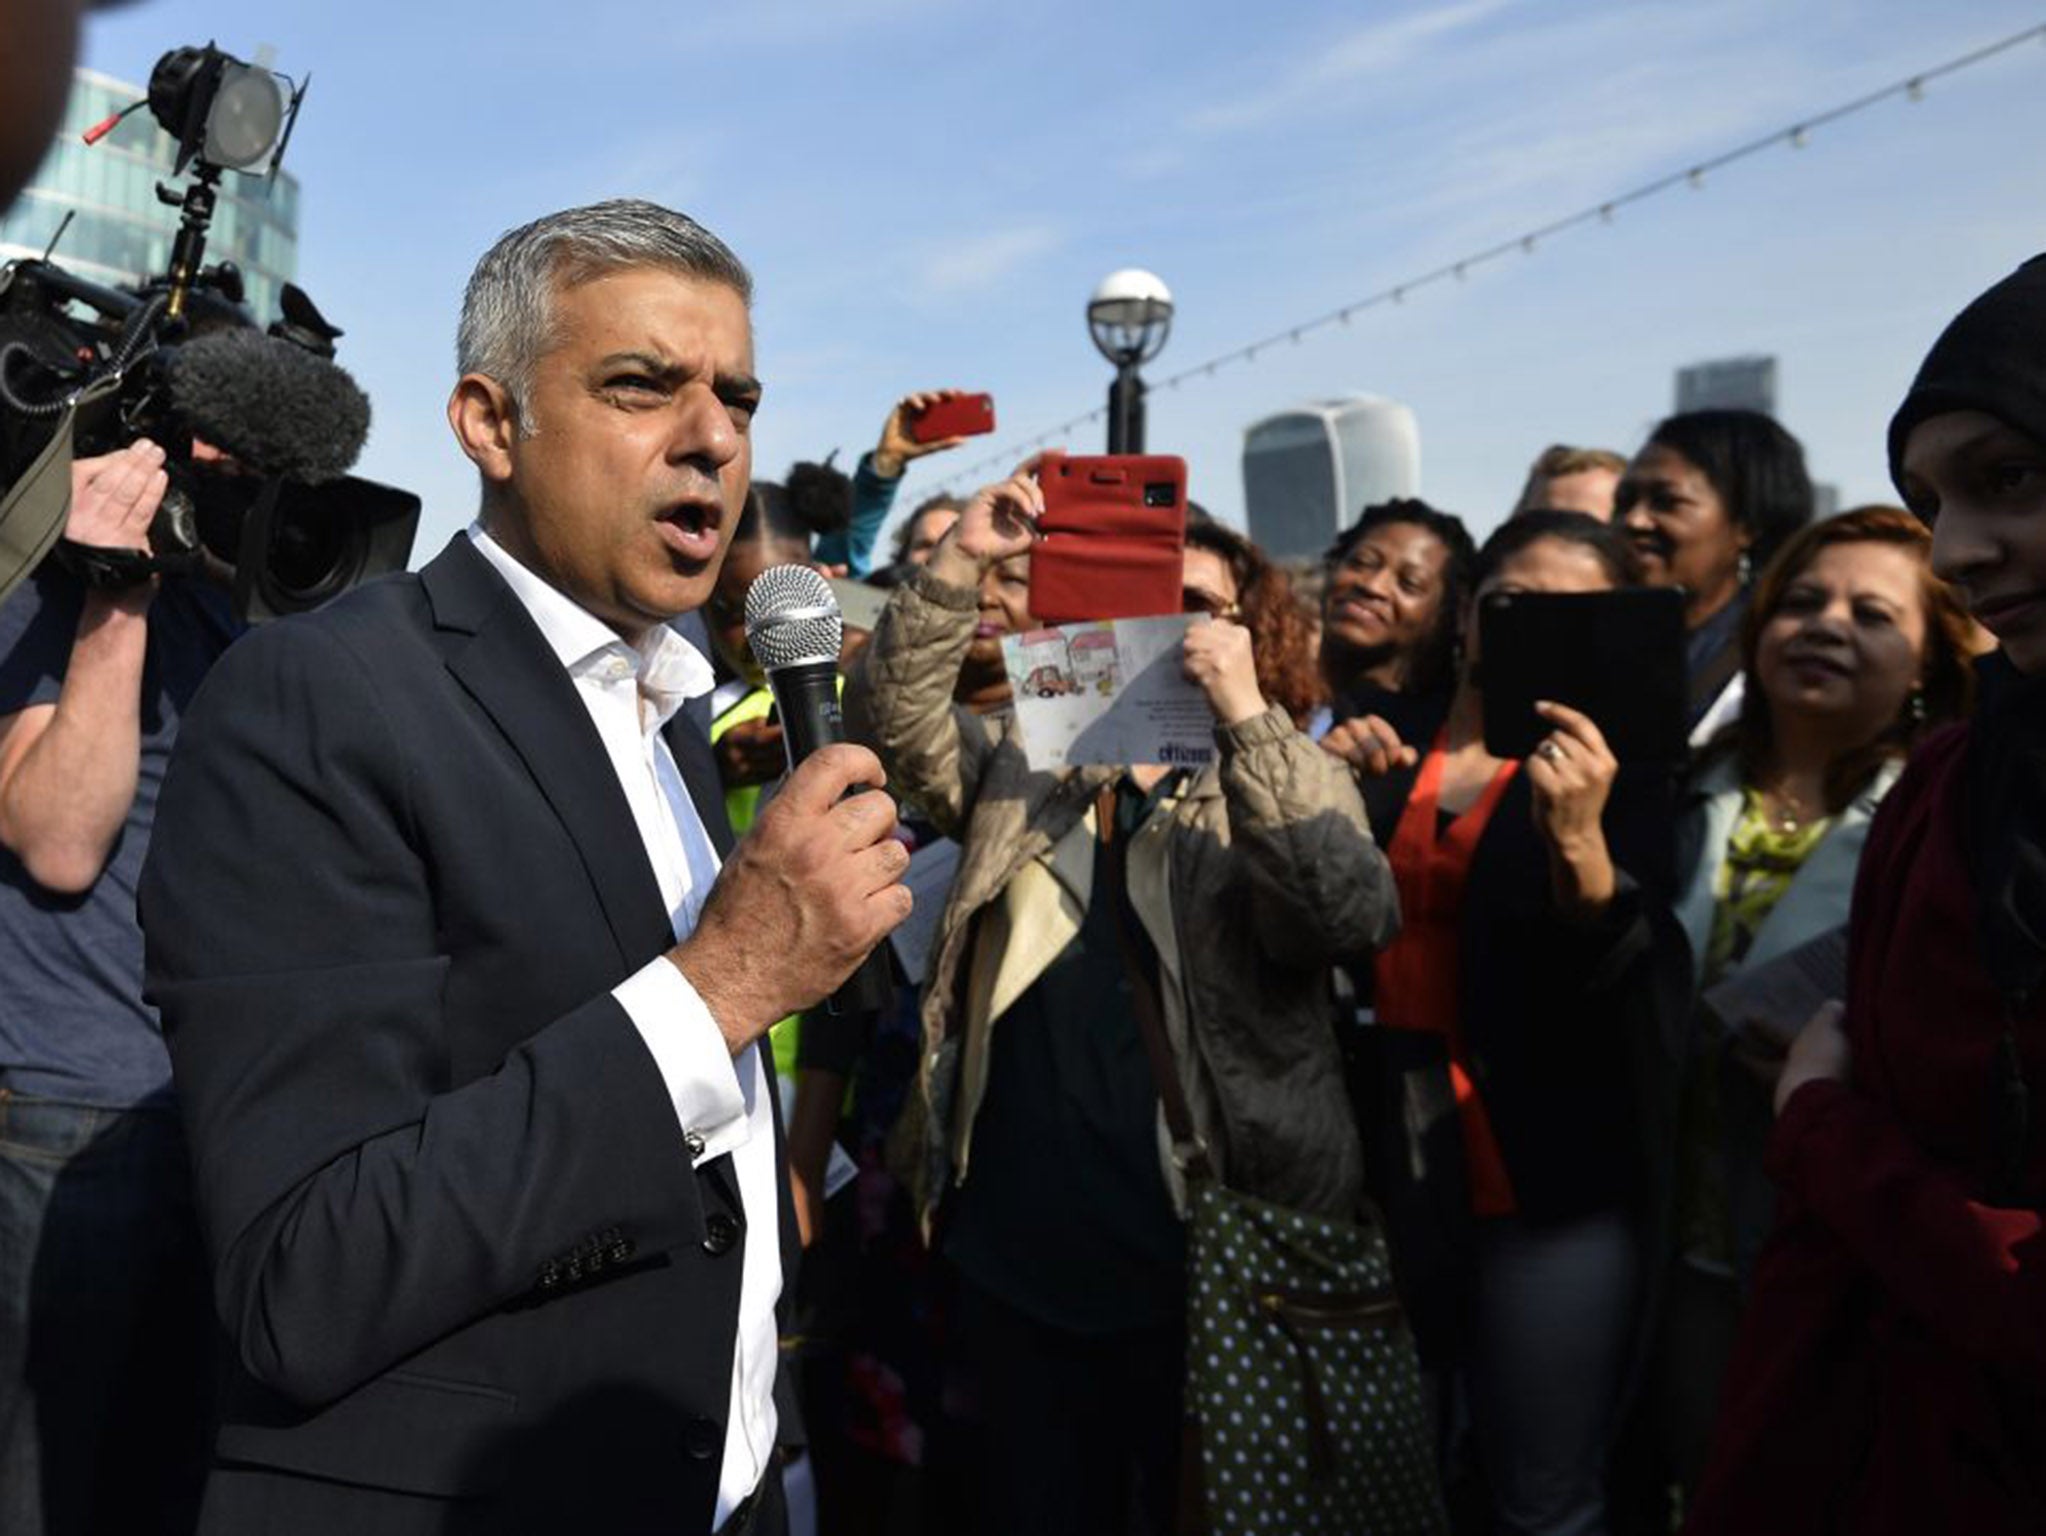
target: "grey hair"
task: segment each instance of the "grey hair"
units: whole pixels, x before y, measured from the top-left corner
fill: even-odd
[[[535,431],[530,396],[534,367],[552,342],[553,300],[558,291],[622,269],[649,267],[663,268],[729,286],[750,306],[753,282],[745,266],[717,236],[684,214],[638,199],[616,199],[548,215],[505,233],[480,260],[467,283],[457,337],[458,372],[496,379],[511,394],[523,435]]]

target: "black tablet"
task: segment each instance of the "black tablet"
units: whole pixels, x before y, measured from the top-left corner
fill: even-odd
[[[1686,750],[1688,702],[1682,593],[1673,588],[1635,588],[1591,593],[1493,592],[1484,598],[1479,612],[1485,748],[1497,757],[1524,759],[1553,728],[1533,710],[1538,699],[1562,703],[1583,711],[1597,724],[1619,761],[1676,761]]]

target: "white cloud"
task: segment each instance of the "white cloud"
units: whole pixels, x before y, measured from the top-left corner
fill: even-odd
[[[1278,82],[1258,92],[1195,112],[1185,124],[1195,132],[1220,133],[1252,127],[1324,101],[1338,86],[1353,86],[1369,77],[1410,66],[1423,54],[1457,34],[1478,26],[1513,5],[1516,0],[1460,0],[1456,4],[1427,6],[1391,20],[1366,25],[1319,47],[1285,71]]]
[[[990,288],[1033,259],[1055,248],[1061,240],[1057,232],[1045,225],[1028,225],[950,240],[933,249],[923,260],[917,279],[929,291],[944,294],[957,294]]]

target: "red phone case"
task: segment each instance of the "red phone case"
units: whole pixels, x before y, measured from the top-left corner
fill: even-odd
[[[1032,551],[1030,612],[1045,624],[1181,613],[1186,502],[1186,465],[1180,457],[1136,455],[1081,457],[1045,454],[1037,471],[1047,504],[1038,524],[1044,536]]]
[[[913,440],[920,443],[990,433],[996,427],[992,395],[981,393],[938,401],[905,421],[906,431]]]

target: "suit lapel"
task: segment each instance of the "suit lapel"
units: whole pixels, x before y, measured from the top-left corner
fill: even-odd
[[[575,845],[627,969],[635,969],[672,944],[670,924],[651,865],[614,770],[572,682],[524,608],[465,536],[459,537],[421,572],[421,580],[433,603],[436,623],[449,637],[444,652],[449,670],[494,722],[528,770]]]

